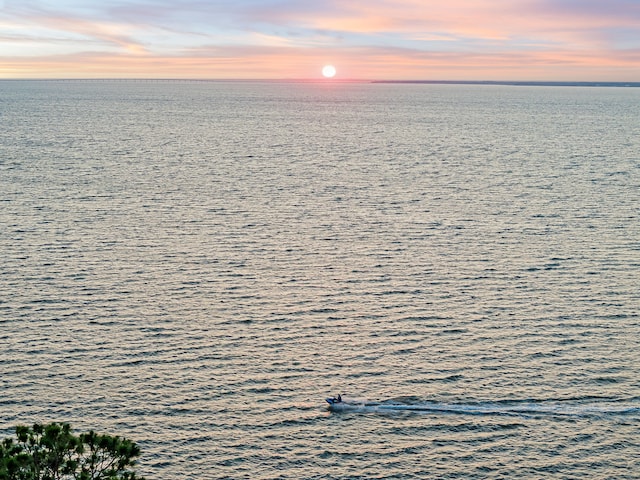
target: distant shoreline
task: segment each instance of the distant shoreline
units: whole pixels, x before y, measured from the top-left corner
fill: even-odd
[[[574,86],[597,87],[640,87],[640,82],[604,82],[582,81],[490,81],[475,81],[453,80],[449,81],[443,80],[375,80],[370,83],[397,84],[435,84],[458,85],[498,85],[502,86],[506,85],[517,86]]]

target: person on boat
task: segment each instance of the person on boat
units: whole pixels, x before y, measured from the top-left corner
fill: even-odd
[[[343,401],[340,393],[336,396],[334,396],[330,398],[327,398],[326,401],[331,405],[333,405],[344,402]]]

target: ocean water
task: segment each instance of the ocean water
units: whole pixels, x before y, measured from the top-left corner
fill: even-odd
[[[631,479],[640,474],[640,88],[471,85],[409,85],[321,83],[94,81],[5,81],[0,83],[0,428],[4,439],[16,424],[67,420],[74,428],[123,435],[141,444],[138,472],[150,479],[513,479],[568,478]],[[341,392],[356,405],[329,412],[324,398]]]

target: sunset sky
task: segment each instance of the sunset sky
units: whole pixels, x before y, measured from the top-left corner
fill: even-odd
[[[640,81],[640,0],[227,0],[0,0],[0,78],[186,78],[227,79],[320,79],[323,65],[335,64],[338,79]]]

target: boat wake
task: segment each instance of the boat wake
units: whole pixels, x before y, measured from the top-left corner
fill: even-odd
[[[560,400],[535,400],[461,403],[427,402],[410,403],[392,400],[381,402],[371,402],[362,400],[344,399],[340,402],[331,403],[328,398],[328,409],[333,412],[376,413],[393,413],[410,412],[430,414],[494,415],[517,416],[609,416],[614,415],[640,417],[640,401],[604,401],[588,402]]]

